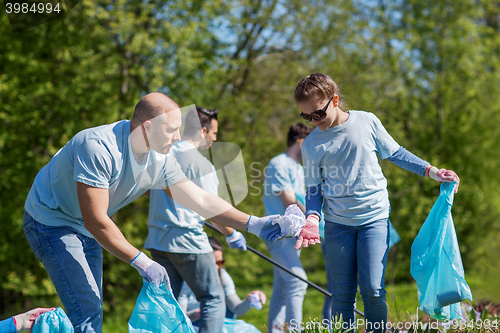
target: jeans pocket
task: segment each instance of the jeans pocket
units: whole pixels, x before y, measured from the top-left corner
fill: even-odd
[[[37,223],[29,214],[25,213],[24,218],[24,223],[23,230],[25,234],[27,240],[32,250],[35,254],[39,261],[42,261],[43,253],[40,240],[39,239],[38,231],[36,225]]]

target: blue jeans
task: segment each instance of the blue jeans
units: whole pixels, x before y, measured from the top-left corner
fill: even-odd
[[[383,332],[387,317],[387,305],[385,295],[385,272],[389,247],[389,223],[387,218],[359,226],[350,226],[329,222],[325,222],[325,249],[331,281],[332,299],[332,317],[342,315],[345,325],[355,325],[354,316],[354,310],[358,281],[365,311],[365,326],[368,331]]]
[[[169,275],[172,289],[174,295],[177,299],[178,297],[184,280],[193,292],[200,304],[199,333],[205,333],[222,332],[224,324],[224,320],[226,311],[224,291],[222,287],[213,252],[202,254],[189,254],[165,252],[152,249],[150,250],[153,260],[165,267]]]
[[[42,224],[34,220],[28,213],[24,211],[24,232],[31,248],[38,259],[44,266],[64,306],[66,312],[74,327],[76,332],[102,332],[102,319],[103,315],[102,300],[102,265],[103,259],[101,246],[95,239],[84,236],[69,227],[54,227]]]
[[[287,273],[278,267],[274,267],[273,272],[274,277],[273,282],[273,291],[270,302],[268,317],[268,328],[272,333],[279,332],[283,332],[283,327],[285,323],[291,324],[291,327],[296,327],[302,323],[302,308],[304,296],[306,292],[307,284],[299,279]],[[294,248],[297,239],[293,238],[291,239],[283,239],[276,242],[265,242],[273,259],[290,270],[297,275],[307,280],[307,277],[300,260],[300,252]]]

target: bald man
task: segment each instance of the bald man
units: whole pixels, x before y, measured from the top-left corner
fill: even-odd
[[[259,218],[245,214],[218,197],[203,190],[187,179],[176,160],[167,154],[175,141],[180,140],[181,112],[178,105],[167,96],[159,93],[151,93],[140,100],[136,107],[131,121],[126,120],[81,131],[66,144],[37,175],[25,203],[24,222],[24,231],[31,248],[48,272],[76,332],[102,332],[102,247],[112,254],[136,268],[140,275],[157,285],[164,281],[169,285],[168,276],[165,269],[129,243],[110,217],[121,208],[154,187],[160,187],[178,203],[219,224],[251,232],[265,240],[275,240],[290,236],[283,233],[278,224],[271,224],[276,216]]]

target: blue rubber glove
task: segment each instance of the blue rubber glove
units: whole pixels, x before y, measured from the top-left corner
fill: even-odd
[[[235,249],[239,249],[243,251],[247,251],[246,240],[242,233],[238,231],[234,230],[232,234],[228,236],[226,236],[226,240],[228,243],[229,247]]]
[[[152,283],[158,288],[163,281],[168,290],[171,290],[169,277],[167,272],[165,268],[156,262],[152,260],[146,255],[141,251],[130,263],[132,267],[136,268],[141,276],[146,279]]]

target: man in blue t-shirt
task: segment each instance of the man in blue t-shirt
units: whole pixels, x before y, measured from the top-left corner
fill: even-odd
[[[249,231],[264,239],[280,239],[287,236],[277,224],[271,224],[276,216],[258,218],[241,212],[220,198],[203,190],[186,178],[175,158],[167,155],[173,143],[180,139],[179,130],[182,120],[180,107],[171,99],[162,93],[151,93],[142,98],[136,106],[132,119],[84,130],[74,136],[37,175],[25,203],[24,231],[30,246],[47,271],[76,331],[89,332],[102,332],[102,247],[115,256],[131,264],[145,278],[157,285],[164,281],[169,285],[167,271],[128,242],[110,216],[124,206],[143,194],[152,187],[161,187],[180,204],[217,223]]]
[[[189,209],[175,202],[160,189],[152,189],[150,193],[150,200],[148,229],[149,233],[144,247],[150,250],[153,259],[165,267],[170,278],[171,285],[174,296],[178,297],[184,280],[194,293],[200,304],[199,333],[221,332],[224,324],[225,303],[223,291],[215,262],[213,250],[203,229],[204,217]],[[176,158],[186,176],[198,186],[208,192],[217,195],[219,183],[215,167],[200,151],[207,151],[216,139],[218,128],[217,114],[219,110],[212,110],[202,107],[196,107],[187,114],[184,123],[183,140],[175,143],[169,153]],[[233,229],[215,224],[216,228],[225,235],[230,247],[246,250],[246,241],[241,233]]]
[[[264,190],[263,200],[265,205],[266,214],[283,214],[289,205],[296,204],[305,213],[305,197],[304,174],[302,165],[301,146],[306,136],[313,130],[302,122],[290,126],[287,143],[288,147],[285,152],[271,159],[265,171]],[[285,322],[289,324],[293,318],[295,322],[302,322],[302,306],[307,284],[277,267],[274,267],[273,293],[270,302],[268,318],[268,326],[272,332],[282,332]],[[307,277],[300,260],[300,252],[294,248],[296,239],[286,239],[275,243],[266,242],[272,258],[296,274],[306,279]]]

